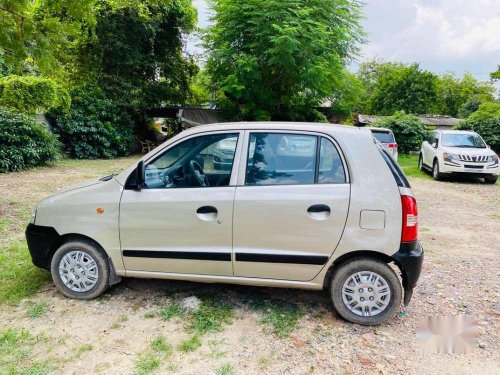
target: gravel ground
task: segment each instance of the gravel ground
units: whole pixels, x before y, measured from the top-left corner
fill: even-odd
[[[152,280],[125,280],[98,300],[84,302],[66,299],[50,283],[37,293],[14,305],[0,306],[0,332],[10,329],[19,333],[24,329],[30,336],[19,341],[19,348],[26,348],[28,359],[19,354],[19,366],[35,363],[43,372],[87,374],[92,373],[128,374],[138,372],[193,374],[231,374],[255,373],[278,374],[355,374],[359,373],[472,374],[500,374],[500,305],[498,282],[500,274],[500,186],[458,182],[438,182],[414,177],[411,181],[418,200],[420,217],[420,234],[426,253],[422,275],[410,305],[389,322],[377,327],[366,327],[346,323],[336,316],[326,294],[318,292]],[[224,323],[218,332],[210,332],[200,336],[201,346],[192,352],[179,349],[181,342],[191,337],[183,318],[162,319],[158,311],[175,299],[193,296],[214,296],[233,306],[233,319]],[[421,317],[467,315],[477,320],[479,336],[469,354],[423,354],[418,352],[416,342],[417,323]],[[295,306],[298,323],[289,334],[282,337],[264,319],[281,304]],[[158,362],[148,367],[144,365],[151,356],[151,341],[160,334],[171,347],[168,354],[156,355]],[[9,182],[11,198],[26,193],[26,189],[14,178]],[[42,177],[43,171],[26,174],[34,181]],[[254,308],[261,301],[271,301],[262,308]],[[288,319],[290,312],[284,312],[282,317]]]

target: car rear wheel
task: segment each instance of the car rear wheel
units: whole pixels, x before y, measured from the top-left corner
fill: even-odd
[[[486,176],[485,178],[484,176],[485,183],[490,184],[495,184],[497,182],[498,178],[498,176]]]
[[[379,324],[394,316],[401,304],[402,298],[402,289],[400,281],[394,271],[386,264],[378,260],[362,258],[357,258],[340,266],[333,275],[330,287],[330,292],[333,304],[336,310],[341,317],[351,322],[364,325],[374,325]]]
[[[56,251],[52,259],[51,266],[52,277],[55,284],[62,293],[68,297],[78,299],[82,299],[86,300],[95,298],[102,294],[109,286],[109,278],[110,272],[107,258],[103,251],[90,241],[80,240],[65,243]]]
[[[442,180],[442,175],[439,171],[439,164],[437,160],[435,160],[433,164],[432,174],[434,179],[434,180],[438,181]]]

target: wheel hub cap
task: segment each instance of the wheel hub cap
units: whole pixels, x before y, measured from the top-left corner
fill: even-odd
[[[347,278],[342,289],[342,296],[344,304],[350,311],[359,316],[374,316],[379,314],[385,310],[390,301],[391,295],[390,289],[386,280],[381,276],[376,273],[368,271],[362,271],[354,274]]]
[[[94,259],[88,254],[82,251],[71,251],[62,258],[59,265],[59,275],[64,285],[73,291],[80,292],[85,292],[90,290],[94,287],[98,280],[98,268]]]

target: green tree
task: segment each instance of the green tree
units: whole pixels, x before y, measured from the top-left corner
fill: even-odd
[[[390,115],[397,111],[404,111],[408,113],[419,114],[430,113],[437,97],[436,86],[436,76],[430,72],[422,70],[417,63],[407,65],[399,63],[372,61],[361,66],[358,75],[365,88],[365,97],[363,101],[364,105],[363,110],[369,114]]]
[[[0,106],[28,114],[34,114],[38,111],[45,111],[52,108],[60,108],[64,110],[68,109],[70,101],[68,92],[50,79],[29,75],[25,76],[9,75],[0,79]]]
[[[491,80],[496,81],[496,80],[500,80],[500,65],[498,65],[497,68],[497,70],[491,73],[490,72],[490,76]]]
[[[196,25],[197,13],[189,0],[146,0],[122,1],[100,0],[96,13],[96,24],[85,29],[83,35],[77,42],[77,62],[73,80],[80,83],[82,79],[89,83],[101,87],[107,95],[138,107],[158,105],[162,103],[182,103],[187,97],[191,80],[197,69],[196,64],[182,53],[183,33],[190,33]]]
[[[65,55],[73,40],[80,32],[81,23],[93,24],[93,6],[97,0],[0,0],[0,69],[6,74],[40,73],[49,77],[64,75]]]
[[[494,102],[488,102],[480,105],[479,109],[473,113],[465,120],[460,123],[456,128],[462,130],[472,130],[480,134],[486,142],[495,152],[500,153],[500,103]]]
[[[224,96],[219,104],[232,106],[240,119],[291,119],[295,120],[321,118],[314,108],[332,95],[345,78],[344,66],[357,51],[357,45],[363,38],[360,24],[361,12],[361,3],[357,1],[338,0],[214,0],[211,4],[214,11],[213,26],[208,29],[205,39],[209,54],[207,67],[212,79]]]
[[[439,76],[437,83],[437,97],[436,104],[434,108],[434,112],[445,115],[449,115],[454,117],[467,115],[467,112],[474,108],[474,103],[481,103],[494,100],[493,94],[495,90],[493,86],[487,82],[480,82],[471,75],[467,73],[460,79],[449,73]]]
[[[387,117],[380,120],[375,123],[374,126],[379,127],[388,128],[392,130],[398,145],[399,152],[406,154],[412,151],[418,150],[426,134],[426,130],[422,122],[416,117],[405,113],[401,111],[402,112],[397,112],[392,116]]]

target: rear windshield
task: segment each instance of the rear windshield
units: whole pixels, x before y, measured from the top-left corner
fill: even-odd
[[[395,143],[395,141],[393,133],[385,131],[380,131],[372,130],[373,137],[379,141],[381,143],[387,144],[390,143]]]
[[[393,157],[388,153],[386,149],[377,142],[375,142],[380,153],[391,171],[396,182],[399,187],[409,188],[411,187],[406,177]]]

